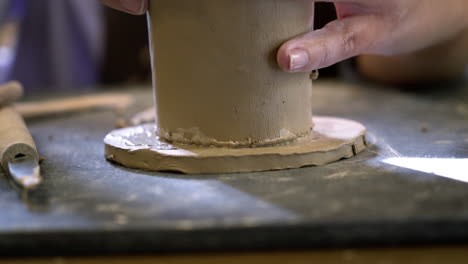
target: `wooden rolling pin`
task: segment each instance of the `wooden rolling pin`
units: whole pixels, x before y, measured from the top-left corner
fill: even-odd
[[[120,111],[124,110],[132,104],[134,100],[132,96],[122,93],[105,93],[107,94],[89,95],[79,96],[67,98],[42,101],[40,102],[27,102],[15,103],[15,108],[25,119],[67,113],[78,112],[97,109],[108,109]]]
[[[13,107],[13,103],[23,95],[23,88],[20,83],[13,81],[0,86],[0,165],[16,184],[27,190],[35,188],[41,183],[40,172],[38,163],[39,157],[34,141],[22,117]]]
[[[23,95],[23,87],[19,82],[14,81],[1,85],[0,86],[0,159],[2,167],[8,172],[8,163],[18,155],[22,154],[25,155],[30,155],[34,157],[38,157],[36,147],[31,135],[25,124],[25,123],[21,115],[13,108],[12,104]]]
[[[59,114],[76,112],[99,109],[107,109],[119,111],[123,111],[133,104],[134,99],[131,95],[124,93],[111,93],[87,95],[41,101],[37,102],[16,102],[23,94],[23,87],[19,82],[13,81],[2,85],[0,85],[0,107],[5,106],[14,105],[15,110],[20,113],[22,117],[26,119],[31,118],[40,117]]]
[[[133,103],[133,97],[127,94],[107,94],[84,96],[40,102],[14,103],[23,95],[23,88],[21,84],[13,81],[0,86],[0,164],[16,184],[27,190],[33,189],[41,183],[40,171],[38,163],[39,157],[34,141],[23,119],[61,113],[72,112],[103,108],[108,109],[123,110]]]
[[[23,96],[23,88],[22,86],[19,82],[13,81],[2,85],[0,85],[0,107],[12,104],[13,103]]]

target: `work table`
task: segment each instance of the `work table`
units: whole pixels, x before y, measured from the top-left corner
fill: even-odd
[[[149,172],[127,169],[105,161],[103,138],[115,126],[116,116],[112,111],[89,112],[29,120],[28,125],[34,137],[40,153],[45,159],[41,165],[44,184],[23,203],[4,177],[0,175],[0,255],[23,255],[27,252],[32,255],[183,252],[201,251],[324,248],[468,243],[468,87],[453,87],[415,92],[401,91],[391,87],[344,83],[326,80],[315,83],[313,96],[314,114],[350,118],[365,124],[368,129],[369,149],[353,158],[321,167],[310,167],[292,170],[222,175],[185,175],[162,172]],[[137,103],[131,112],[143,110],[153,104],[149,86],[137,89],[123,89],[135,95]]]

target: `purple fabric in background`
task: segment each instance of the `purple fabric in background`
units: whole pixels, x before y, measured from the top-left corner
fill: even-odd
[[[26,4],[15,62],[11,74],[11,79],[19,80],[24,84],[27,92],[34,93],[46,90],[60,90],[83,89],[93,86],[98,80],[99,66],[103,52],[104,42],[103,11],[99,0],[24,0]]]

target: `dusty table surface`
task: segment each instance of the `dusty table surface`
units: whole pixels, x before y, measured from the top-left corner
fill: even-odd
[[[84,264],[192,264],[237,264],[241,263],[246,264],[309,264],[313,263],[326,264],[374,264],[378,263],[417,264],[456,264],[465,263],[468,253],[468,246],[444,246],[442,247],[422,247],[373,249],[318,250],[300,251],[251,252],[235,253],[208,253],[186,254],[163,254],[148,256],[92,256],[44,257],[0,258],[0,264]]]
[[[39,190],[28,197],[29,204],[23,203],[4,177],[0,176],[0,255],[41,255],[174,252],[314,248],[436,244],[468,242],[468,86],[457,89],[428,90],[420,93],[403,92],[396,89],[322,81],[315,84],[313,97],[315,114],[353,118],[369,128],[368,139],[373,145],[366,151],[351,159],[324,166],[272,172],[216,175],[186,175],[129,170],[107,162],[104,157],[103,137],[115,126],[116,114],[111,112],[92,112],[32,120],[28,123],[43,158],[42,173],[45,181]],[[137,97],[138,104],[132,111],[142,110],[152,103],[150,87],[144,89],[128,90]]]

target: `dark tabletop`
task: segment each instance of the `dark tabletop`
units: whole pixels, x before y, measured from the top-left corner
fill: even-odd
[[[403,91],[390,87],[338,83],[331,81],[319,81],[315,86],[313,100],[315,114],[345,117],[360,121],[368,127],[368,138],[372,145],[368,150],[351,159],[324,166],[272,172],[214,175],[186,175],[167,173],[154,173],[127,169],[107,162],[104,157],[103,137],[115,126],[116,114],[110,111],[92,112],[30,120],[28,124],[44,159],[41,166],[45,181],[38,191],[29,195],[26,204],[4,178],[0,175],[0,255],[23,255],[137,253],[236,250],[251,250],[281,248],[346,247],[454,243],[468,243],[468,87],[440,87],[436,89],[422,88],[418,92]],[[128,90],[137,97],[138,104],[131,112],[142,110],[152,104],[150,87]]]

